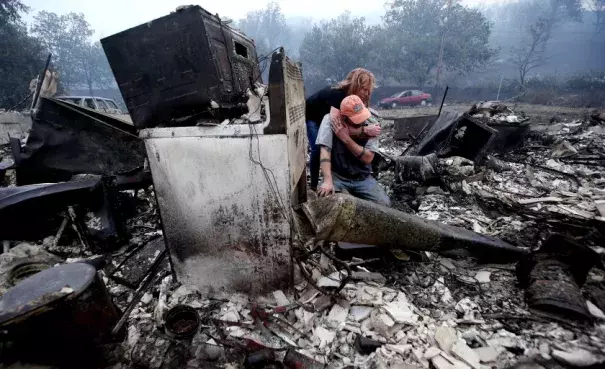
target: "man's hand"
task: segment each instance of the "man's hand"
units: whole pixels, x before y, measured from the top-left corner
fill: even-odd
[[[320,197],[329,196],[329,195],[334,194],[335,191],[333,183],[331,180],[324,180],[320,187],[319,187],[317,192]]]
[[[364,127],[364,130],[363,130],[366,135],[370,137],[376,137],[380,135],[381,133],[381,129],[380,125],[376,124],[372,125],[369,125]]]
[[[332,125],[332,129],[334,133],[341,141],[345,142],[349,140],[350,138],[350,133],[348,128],[341,118],[337,119],[333,119],[331,125]]]

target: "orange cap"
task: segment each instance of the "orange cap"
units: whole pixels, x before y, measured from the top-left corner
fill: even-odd
[[[371,113],[365,106],[361,99],[356,95],[348,95],[341,103],[340,108],[341,114],[349,118],[351,122],[358,125],[361,124],[371,117]]]

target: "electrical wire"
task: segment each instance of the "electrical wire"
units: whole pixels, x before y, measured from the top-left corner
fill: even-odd
[[[260,167],[271,194],[276,200],[281,212],[285,219],[287,219],[291,226],[294,226],[284,201],[279,194],[279,186],[272,170],[266,167],[263,163],[261,159],[260,143],[259,134],[256,128],[257,123],[253,123],[248,118],[248,124],[250,131],[249,154],[249,160]],[[269,57],[282,47],[278,47],[267,54],[257,58],[256,62],[256,66],[259,67],[260,73],[256,80],[254,80],[251,87],[251,92],[256,93],[254,86],[259,80],[266,69],[268,64]],[[263,106],[262,100],[265,95],[260,96],[261,102],[255,111],[249,112],[248,116],[251,116],[257,113]],[[255,138],[257,142],[256,147],[256,154],[259,159],[254,159],[254,147],[253,142]],[[262,68],[260,67],[262,62]]]
[[[28,99],[33,96],[34,92],[31,92],[31,93],[19,102],[13,106],[8,109],[7,111],[11,111],[17,108],[18,107]]]
[[[260,72],[257,78],[253,82],[253,84],[257,82],[261,82],[260,80],[267,67],[270,58],[274,53],[280,49],[281,49],[281,46],[274,49],[270,52],[257,58],[256,62],[256,66],[259,66]],[[261,63],[263,63],[263,65],[262,70],[260,67]]]
[[[274,174],[272,170],[266,167],[262,162],[261,157],[260,146],[260,142],[259,135],[254,124],[249,122],[250,133],[249,160],[260,167],[263,173],[265,179],[269,187],[271,193],[277,202],[283,215],[285,219],[290,220],[288,213],[287,208],[284,201],[279,194],[279,186],[277,182]],[[253,151],[253,141],[256,137],[257,144],[256,153],[257,151],[258,160],[254,158]]]

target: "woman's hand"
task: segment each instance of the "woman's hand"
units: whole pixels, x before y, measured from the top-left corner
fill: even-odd
[[[381,133],[381,128],[379,124],[372,124],[374,125],[369,125],[364,127],[363,131],[367,136],[372,137],[376,137],[380,135]]]
[[[347,142],[350,138],[350,134],[349,129],[345,123],[343,122],[342,118],[338,118],[340,119],[333,119],[331,125],[332,129],[334,133],[342,142]]]

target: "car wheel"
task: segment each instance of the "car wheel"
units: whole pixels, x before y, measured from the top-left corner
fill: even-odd
[[[396,109],[398,106],[399,105],[395,102],[394,101],[391,105],[392,110],[393,109]]]
[[[425,107],[427,105],[427,101],[426,100],[422,100],[420,103],[421,106]]]

